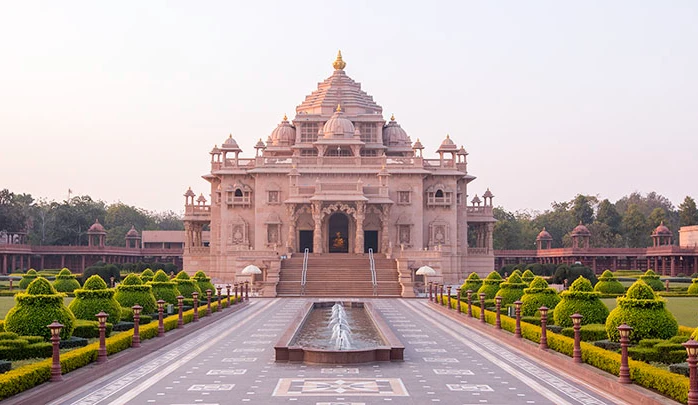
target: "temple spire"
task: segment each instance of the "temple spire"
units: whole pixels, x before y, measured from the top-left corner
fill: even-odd
[[[333,66],[335,69],[336,70],[342,70],[345,68],[346,64],[343,60],[342,57],[341,50],[339,50],[335,61],[333,62]]]

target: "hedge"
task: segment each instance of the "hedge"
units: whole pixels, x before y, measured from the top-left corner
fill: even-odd
[[[73,333],[74,336],[85,338],[99,338],[99,321],[93,321],[78,319],[75,326]],[[109,337],[112,331],[113,324],[107,322],[106,325],[105,336]]]
[[[103,311],[108,314],[107,322],[114,324],[119,322],[121,318],[121,305],[114,298],[115,290],[107,287],[106,282],[98,275],[93,275],[86,280],[82,289],[75,290],[76,298],[70,302],[68,307],[73,313],[77,319],[92,320],[96,319],[95,315],[101,311]]]
[[[605,325],[601,324],[589,324],[587,325],[583,325],[580,329],[580,339],[583,341],[591,342],[605,339],[607,336],[606,332]],[[573,327],[562,328],[561,334],[568,337],[574,337],[574,331]]]
[[[466,299],[467,295],[467,291],[470,290],[473,292],[477,292],[482,285],[482,281],[476,272],[472,272],[467,278],[461,287],[461,296]]]
[[[201,297],[202,292],[198,284],[197,280],[191,279],[187,273],[182,269],[173,280],[177,283],[177,287],[181,295],[187,298],[191,298],[193,292],[197,292]]]
[[[205,295],[208,288],[212,290],[212,295],[216,295],[216,290],[214,285],[210,282],[211,278],[206,276],[206,274],[202,271],[197,271],[192,278],[196,280],[200,289],[201,293]]]
[[[605,270],[602,275],[598,279],[598,283],[595,285],[594,290],[603,294],[625,294],[625,287],[614,277],[613,273],[609,270]]]
[[[169,277],[165,274],[163,270],[158,270],[153,278],[154,279],[146,284],[152,286],[152,291],[156,301],[161,299],[170,304],[177,305],[177,296],[181,295],[177,287],[177,283],[173,281],[170,281]]]
[[[156,312],[157,308],[156,300],[153,294],[151,285],[144,284],[139,276],[135,274],[129,274],[116,288],[115,298],[122,308],[131,308],[137,304],[143,308],[141,313],[148,314]]]
[[[72,292],[76,289],[78,289],[81,287],[79,282],[77,281],[76,276],[72,274],[70,270],[64,267],[58,274],[55,279],[53,283],[54,288],[59,292]]]
[[[661,291],[665,289],[664,284],[658,279],[660,278],[653,270],[649,269],[642,275],[638,278],[648,284],[654,291]]]
[[[21,289],[27,289],[30,283],[35,280],[39,276],[35,269],[29,269],[26,274],[22,275],[22,279],[20,280],[19,287]]]
[[[502,297],[502,306],[508,306],[521,299],[524,293],[524,290],[527,286],[522,280],[519,274],[515,272],[510,275],[505,282],[499,284],[499,289],[494,296],[498,296]]]
[[[478,290],[476,296],[473,300],[478,300],[477,296],[481,293],[485,293],[485,299],[493,299],[499,289],[499,285],[504,281],[501,276],[497,272],[493,271],[483,280],[483,284]]]
[[[583,316],[582,321],[583,325],[590,324],[605,323],[609,313],[608,309],[604,303],[600,301],[598,292],[594,292],[591,281],[581,276],[573,282],[568,290],[561,293],[561,301],[556,307],[554,313],[554,324],[565,327],[572,326],[571,314],[578,313]]]
[[[522,304],[521,309],[522,316],[539,316],[539,307],[544,306],[551,310],[548,318],[553,319],[554,309],[560,301],[560,297],[555,289],[549,287],[547,282],[541,276],[536,276],[530,284],[529,288],[524,289],[524,294],[521,299]]]

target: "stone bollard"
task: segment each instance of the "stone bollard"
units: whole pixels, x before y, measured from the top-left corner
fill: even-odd
[[[199,293],[195,291],[193,293],[192,291],[193,303],[193,312],[194,310],[193,317],[193,322],[197,322],[199,321],[198,308],[199,298],[198,300]]]
[[[106,337],[106,321],[109,315],[103,311],[101,311],[95,315],[97,317],[99,324],[99,345],[97,361],[98,364],[102,364],[107,362]]]
[[[480,309],[480,316],[479,318],[481,323],[486,323],[485,316],[485,300],[486,294],[484,293],[480,293],[479,295]]]
[[[140,316],[142,309],[141,305],[136,304],[132,308],[134,316],[134,329],[132,340],[132,348],[136,348],[140,347],[140,336],[139,332]]]
[[[60,362],[60,335],[61,329],[65,326],[56,321],[47,326],[51,331],[52,355],[52,360],[51,373],[50,382],[57,382],[62,381],[62,372]]]
[[[211,301],[212,291],[211,289],[207,289],[206,291],[207,297],[207,307],[206,314],[207,316],[211,315]]]
[[[161,299],[157,301],[158,309],[158,337],[162,337],[165,335],[163,317],[164,307],[165,301]]]

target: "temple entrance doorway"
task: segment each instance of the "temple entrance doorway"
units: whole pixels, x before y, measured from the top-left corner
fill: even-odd
[[[299,230],[299,250],[302,254],[306,248],[308,249],[311,254],[313,251],[313,235],[314,231],[310,230]]]
[[[372,249],[374,253],[378,252],[378,231],[372,230],[364,231],[364,253],[368,253],[369,249]]]
[[[328,225],[329,247],[328,252],[333,253],[349,253],[349,219],[344,213],[334,213],[329,219]]]

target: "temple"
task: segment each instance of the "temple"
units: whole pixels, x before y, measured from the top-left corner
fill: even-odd
[[[432,280],[455,284],[471,271],[486,273],[494,267],[492,201],[494,196],[488,189],[467,204],[468,186],[475,178],[468,171],[466,150],[447,135],[437,150],[438,158],[423,158],[423,147],[418,138],[414,144],[393,115],[386,122],[382,108],[345,71],[346,64],[339,53],[333,64],[334,72],[297,106],[295,116],[290,120],[285,116],[265,141],[259,139],[254,157],[242,158],[242,151],[232,136],[210,151],[211,172],[202,177],[210,184],[210,201],[202,194],[198,196],[190,189],[185,193],[185,228],[184,267],[189,271],[204,270],[215,278],[226,281],[247,280],[250,276],[240,273],[248,264],[254,264],[264,271],[253,280],[263,296],[300,294],[301,282],[307,277],[308,288],[322,296],[322,284],[346,282],[345,288],[359,288],[358,294],[376,292],[380,295],[413,296],[416,283],[424,282],[414,271],[426,264],[437,271]],[[211,231],[210,244],[203,243],[202,233],[209,226]]]

